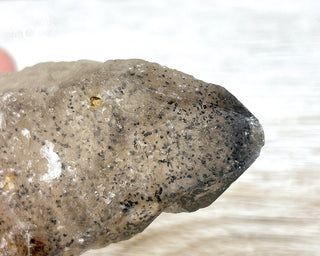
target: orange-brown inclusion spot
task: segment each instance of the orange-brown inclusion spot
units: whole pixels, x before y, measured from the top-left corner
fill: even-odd
[[[18,235],[13,238],[14,239],[14,243],[9,243],[9,246],[15,248],[11,248],[17,253],[13,255],[26,256],[40,256],[53,255],[49,253],[52,252],[52,248],[44,238],[39,237],[35,237],[31,238],[28,242],[22,235]]]
[[[6,189],[11,189],[13,186],[13,181],[15,177],[14,173],[10,173],[5,179],[4,182],[4,186],[2,186]]]
[[[91,105],[91,107],[96,108],[96,109],[100,107],[102,104],[102,99],[98,97],[94,96],[93,95],[90,99]]]

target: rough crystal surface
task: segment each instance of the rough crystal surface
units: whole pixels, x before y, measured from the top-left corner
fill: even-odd
[[[209,205],[247,169],[258,156],[264,141],[263,131],[258,121],[238,100],[225,89],[217,85],[205,83],[179,71],[141,60],[112,60],[104,63],[85,61],[65,63],[43,63],[16,73],[0,75],[0,254],[5,256],[18,255],[78,255],[89,249],[102,247],[114,242],[126,239],[142,231],[163,211],[170,212],[193,211]]]

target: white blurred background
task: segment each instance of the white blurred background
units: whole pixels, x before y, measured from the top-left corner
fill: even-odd
[[[199,79],[224,86],[231,92],[258,117],[265,129],[266,144],[259,159],[210,207],[188,214],[163,214],[142,233],[130,240],[111,245],[103,249],[87,252],[84,256],[134,256],[163,256],[262,255],[299,255],[313,256],[320,255],[320,59],[320,2],[316,0],[253,1],[220,0],[103,0],[8,1],[0,0],[0,46],[8,51],[15,59],[19,70],[39,62],[56,61],[72,61],[80,59],[103,61],[122,58],[140,58],[165,65],[193,75]]]

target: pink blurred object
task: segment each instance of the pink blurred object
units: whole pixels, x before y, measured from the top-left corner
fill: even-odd
[[[13,59],[5,50],[0,48],[0,73],[5,72],[15,72],[16,70],[16,65]]]

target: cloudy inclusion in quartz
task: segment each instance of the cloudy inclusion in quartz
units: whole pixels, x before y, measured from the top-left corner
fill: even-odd
[[[53,151],[54,145],[52,142],[46,140],[45,143],[40,150],[40,153],[42,157],[47,159],[48,163],[47,164],[48,169],[47,173],[42,176],[41,179],[42,180],[48,182],[49,182],[54,179],[58,178],[61,174],[61,161],[59,156],[58,155],[58,154]]]

